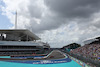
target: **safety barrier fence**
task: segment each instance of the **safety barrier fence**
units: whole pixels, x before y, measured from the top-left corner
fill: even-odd
[[[79,64],[83,67],[92,67],[83,62],[73,57],[72,58],[69,54],[69,58],[73,60]]]
[[[97,67],[100,67],[100,62],[92,59],[91,58],[87,58],[80,55],[80,56],[76,54],[71,53],[66,51],[63,51],[66,53],[71,57],[76,59],[77,62],[78,60],[84,63],[83,64],[85,64],[85,63],[91,65],[93,65]],[[87,65],[85,66],[87,67]]]
[[[21,63],[34,64],[51,64],[64,63],[70,62],[73,61],[69,58],[62,58],[64,59],[60,59],[48,60],[23,60],[25,61],[19,60],[6,60],[4,61],[10,62]]]

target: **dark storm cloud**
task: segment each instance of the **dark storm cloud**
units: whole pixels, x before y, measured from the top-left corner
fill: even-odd
[[[55,29],[59,27],[64,23],[65,23],[65,20],[61,18],[57,17],[52,17],[48,15],[44,17],[43,17],[40,22],[40,24],[36,23],[37,22],[33,20],[35,19],[32,20],[31,18],[30,23],[31,21],[30,25],[26,26],[26,28],[30,29],[34,32],[38,33],[42,32],[46,30],[50,30]],[[62,22],[63,22],[63,23],[62,24]]]
[[[33,17],[37,18],[41,18],[42,14],[42,10],[40,9],[41,8],[32,4],[31,3],[28,7],[29,13],[30,13],[30,17],[31,17],[35,18]],[[34,10],[34,8],[35,8],[35,9]]]
[[[74,41],[80,42],[80,43],[85,39],[100,35],[100,19],[99,21],[100,15],[100,0],[3,0],[6,6],[2,7],[2,9],[3,13],[7,13],[5,14],[10,20],[14,25],[14,16],[10,15],[13,11],[14,10],[18,9],[18,27],[19,29],[24,28],[31,30],[34,33],[40,34],[44,35],[41,37],[45,40],[44,41],[50,42],[53,46],[57,47],[61,46],[61,44],[65,43],[64,45]],[[58,34],[56,33],[65,33],[63,34]],[[71,25],[70,27],[67,25]],[[48,30],[49,32],[45,31]],[[39,21],[41,22],[38,22]]]
[[[98,12],[100,9],[100,0],[44,0],[44,1],[46,5],[47,6],[51,9],[50,10],[60,15],[61,16],[69,18],[77,18],[75,17],[82,18],[86,18],[90,16],[94,13]]]
[[[46,11],[49,13],[45,14],[45,15],[46,16],[42,17],[43,12],[41,8],[38,6],[34,4],[38,1],[34,1],[30,0],[30,3],[27,8],[28,8],[29,13],[30,25],[29,25],[25,27],[30,28],[31,26],[32,30],[33,31],[38,32],[42,32],[46,30],[50,30],[55,29],[59,27],[64,24],[68,24],[72,21],[77,22],[79,26],[80,29],[83,30],[84,30],[92,26],[97,26],[96,27],[100,24],[99,23],[97,24],[92,24],[91,21],[94,17],[92,17],[95,13],[99,12],[100,8],[100,0],[44,0],[44,3],[49,10]],[[37,22],[32,19],[33,18],[37,18],[41,20],[40,23],[41,24],[34,23]],[[79,20],[74,20],[74,19],[78,19]],[[50,11],[51,14],[49,14]],[[91,26],[89,26],[90,24]]]
[[[90,27],[87,25],[91,24],[91,26],[94,26],[99,27],[99,25],[100,23],[96,23],[96,24],[91,23],[91,16],[96,13],[99,12],[100,8],[99,10],[100,6],[100,0],[42,0],[43,1],[45,2],[43,3],[42,4],[41,0],[29,0],[28,2],[24,3],[24,0],[19,4],[18,5],[18,16],[22,17],[23,19],[24,17],[23,21],[21,20],[17,21],[20,23],[24,23],[25,28],[29,28],[36,32],[38,32],[48,30],[52,30],[57,28],[61,26],[62,25],[67,24],[67,25],[71,22],[73,21],[78,23],[80,30],[81,28],[84,29],[87,27]],[[36,19],[39,19],[40,20],[40,24],[36,24],[39,23],[35,20],[34,21],[34,17]],[[43,5],[48,9],[44,9],[44,7],[40,5]],[[27,22],[26,20],[26,25],[24,19],[28,20]],[[20,24],[20,28],[22,27]],[[11,3],[10,1],[9,3]],[[92,19],[94,19],[93,17]],[[79,20],[76,20],[77,19]]]

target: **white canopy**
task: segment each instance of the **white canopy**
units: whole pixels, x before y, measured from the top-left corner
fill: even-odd
[[[26,36],[27,38],[27,36],[33,40],[39,40],[40,38],[30,31],[26,29],[2,29],[4,30],[0,30],[0,34],[4,34],[11,35],[19,37]]]

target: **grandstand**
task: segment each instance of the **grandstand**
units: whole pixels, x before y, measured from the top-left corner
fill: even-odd
[[[98,39],[94,38],[90,38],[92,39],[88,39],[84,41],[83,40],[84,44],[88,44],[94,42],[94,41],[98,41]]]
[[[98,38],[91,39],[84,42],[86,44],[83,46],[78,48],[73,50],[74,51],[69,52],[71,53],[80,57],[81,57],[85,58],[85,62],[86,61],[89,60],[87,61],[95,65],[100,65],[99,62],[100,64],[100,37],[96,37]],[[86,60],[86,59],[87,59],[88,60]]]
[[[0,55],[15,55],[30,54],[37,54],[38,53],[39,54],[44,53],[46,47],[46,49],[49,49],[50,48],[49,44],[45,43],[41,42],[43,43],[35,41],[40,39],[40,38],[28,30],[23,30],[15,29],[13,30],[0,30]]]

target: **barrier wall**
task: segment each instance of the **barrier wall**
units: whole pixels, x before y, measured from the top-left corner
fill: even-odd
[[[73,57],[86,63],[92,64],[93,65],[97,67],[100,67],[100,62],[92,59],[90,58],[86,58],[82,56],[78,56],[78,55],[70,53],[71,52],[63,51]]]
[[[17,57],[12,57],[10,58],[17,59],[21,59],[32,58],[36,58],[34,59],[39,58],[43,58],[45,56],[15,56]]]
[[[49,60],[22,60],[24,61],[20,60],[7,60],[5,61],[9,62],[22,63],[33,64],[51,64],[64,63],[70,62],[73,61],[69,58],[63,58],[65,59],[61,59]]]
[[[73,60],[79,64],[83,67],[92,67],[88,65],[87,64],[73,57],[69,56],[69,58]]]

